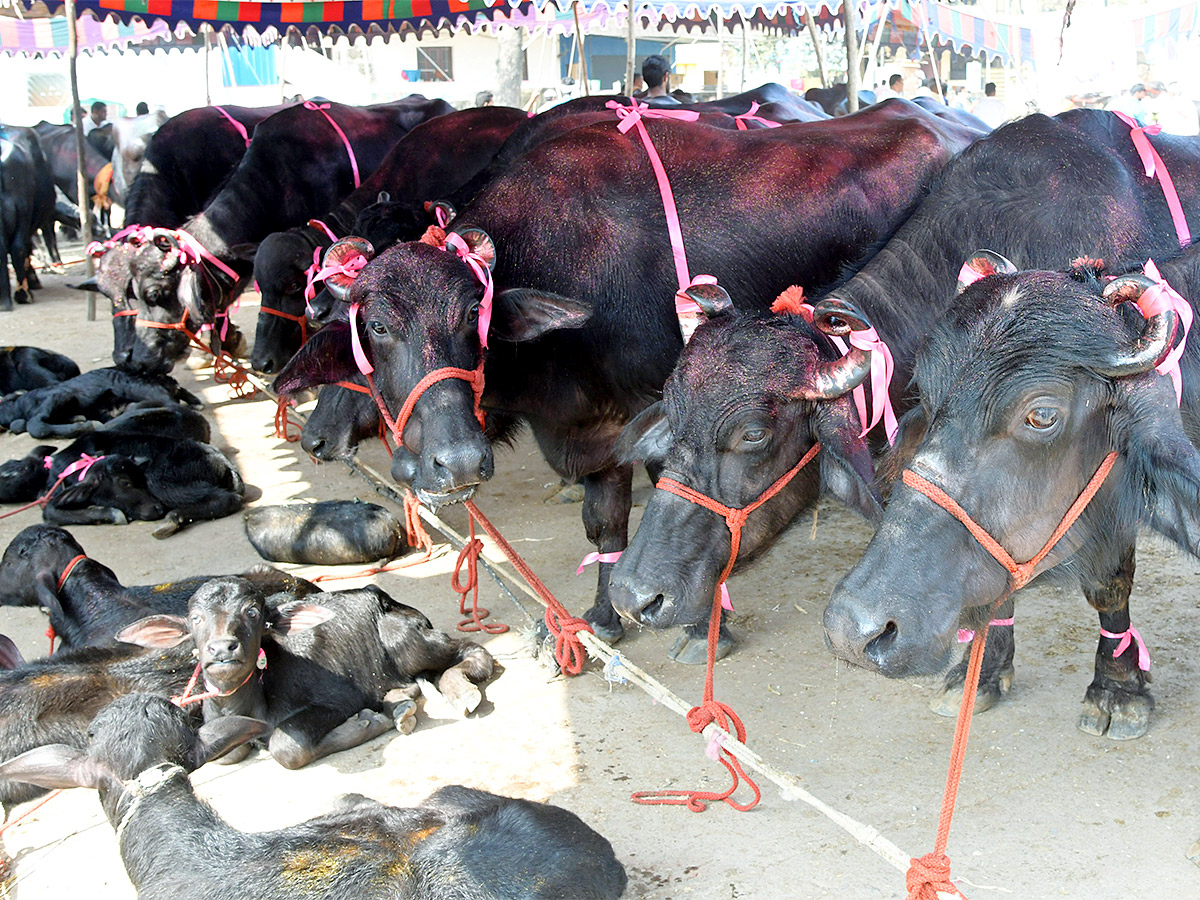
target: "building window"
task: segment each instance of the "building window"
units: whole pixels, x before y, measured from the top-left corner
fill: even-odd
[[[452,60],[452,47],[417,47],[417,56],[419,71],[419,80],[424,81],[448,81],[453,80]]]
[[[70,107],[71,94],[67,75],[53,74],[30,74],[27,81],[28,89],[28,105],[35,107]]]

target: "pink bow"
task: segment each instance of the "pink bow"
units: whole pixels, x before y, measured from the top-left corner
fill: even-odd
[[[959,629],[957,633],[957,642],[961,644],[965,643],[969,643],[974,639],[975,631],[966,629]],[[994,626],[1010,626],[1014,624],[1015,618],[1009,618],[1005,619],[994,619],[989,622],[989,627]]]
[[[79,473],[78,481],[82,483],[91,467],[96,463],[104,459],[104,455],[93,457],[83,452],[80,458],[66,467],[59,477],[59,480],[64,480],[73,474]],[[45,456],[44,461],[44,468],[51,469],[53,464],[53,456]]]
[[[149,229],[147,240],[159,235],[168,235],[174,238],[179,247],[171,253],[177,256],[181,264],[191,267],[198,266],[202,260],[208,262],[231,278],[236,283],[239,279],[238,274],[230,267],[207,250],[194,236],[182,229],[172,229],[156,227]]]
[[[781,123],[770,120],[755,115],[760,107],[757,101],[752,101],[749,110],[745,113],[735,116],[734,117],[737,128],[743,131],[748,130],[747,121],[755,121],[761,123],[768,128],[775,128],[780,127]]]
[[[480,344],[483,349],[488,348],[488,335],[492,313],[494,286],[490,269],[486,261],[469,247],[460,235],[453,233],[447,233],[444,248],[452,248],[462,261],[469,266],[476,278],[483,287],[483,295],[479,306],[477,326]]]
[[[306,302],[306,311],[312,316],[312,309],[308,304],[315,298],[317,291],[316,285],[317,281],[317,276],[321,269],[320,257],[322,248],[318,246],[314,250],[312,264],[305,270],[306,286],[304,291],[304,295]]]
[[[1114,112],[1117,117],[1131,127],[1130,136],[1142,162],[1146,177],[1158,179],[1168,206],[1181,248],[1187,247],[1191,241],[1190,231],[1173,181],[1161,157],[1148,139],[1148,135],[1157,135],[1161,130],[1161,125],[1141,126],[1131,117],[1121,112]]]
[[[1148,260],[1143,269],[1146,275],[1158,283],[1154,287],[1144,290],[1136,303],[1143,316],[1148,318],[1170,308],[1175,311],[1183,325],[1184,336],[1155,369],[1160,374],[1168,375],[1173,383],[1177,400],[1177,405],[1181,405],[1182,383],[1180,362],[1186,343],[1187,336],[1193,320],[1193,311],[1189,303],[1163,279],[1152,260]]]
[[[1137,630],[1131,625],[1127,631],[1120,633],[1113,633],[1101,628],[1101,633],[1104,637],[1119,640],[1118,646],[1112,653],[1113,658],[1120,657],[1132,643],[1136,643],[1138,656],[1138,667],[1143,673],[1150,670],[1150,656],[1147,646]]]
[[[356,253],[344,263],[337,263],[327,264],[313,272],[310,277],[306,274],[307,285],[305,292],[306,301],[315,298],[315,282],[324,281],[332,274],[342,274],[352,279],[356,278],[369,261],[366,256]],[[314,253],[314,265],[316,265],[320,252],[320,247]]]
[[[102,242],[92,241],[85,248],[85,253],[92,258],[101,256],[109,250],[122,243],[128,243],[139,245],[146,243],[150,238],[153,229],[149,226],[133,224],[123,228],[109,239]]]
[[[860,436],[864,436],[882,419],[889,444],[894,444],[898,426],[898,421],[891,403],[889,390],[894,371],[894,361],[890,349],[873,328],[851,331],[848,345],[871,353],[872,414],[868,420],[864,385],[860,385],[853,390],[852,396],[861,421],[865,424]],[[846,342],[838,336],[830,336],[830,340],[845,356],[849,351]],[[809,322],[813,322],[813,306],[807,303],[801,305],[801,313]]]
[[[355,189],[361,186],[361,180],[357,161],[350,142],[344,132],[326,111],[332,106],[328,103],[318,104],[312,101],[306,101],[302,104],[305,109],[319,112],[323,115],[341,139],[347,152],[352,169]]]
[[[247,130],[243,124],[234,118],[225,110],[220,106],[215,106],[214,109],[221,115],[230,122],[242,137],[247,148],[250,146],[251,140],[248,134]]]
[[[667,118],[694,123],[699,117],[699,112],[688,110],[675,110],[652,107],[635,99],[631,99],[628,107],[615,100],[606,102],[606,108],[616,111],[619,121],[618,130],[624,134],[636,125],[641,127],[640,122],[641,118]]]
[[[595,563],[615,563],[621,556],[624,551],[606,552],[607,553],[591,552],[584,556],[577,569],[576,575],[581,575],[587,565]]]

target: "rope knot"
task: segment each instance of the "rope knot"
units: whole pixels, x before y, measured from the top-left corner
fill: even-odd
[[[583,619],[570,616],[565,609],[548,606],[545,613],[545,622],[548,629],[555,639],[555,659],[561,671],[568,675],[578,675],[586,662],[586,651],[577,635],[581,632],[593,633],[592,627]]]
[[[942,853],[932,852],[918,858],[911,859],[909,869],[906,875],[907,900],[938,900],[937,895],[938,891],[955,894],[960,897],[964,897],[950,879],[950,859]]]

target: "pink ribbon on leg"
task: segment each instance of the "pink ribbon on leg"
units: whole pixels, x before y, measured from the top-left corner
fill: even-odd
[[[579,565],[576,574],[581,575],[587,565],[595,563],[615,563],[621,556],[624,551],[606,552],[607,553],[592,552],[585,555]]]
[[[729,591],[726,582],[721,582],[718,587],[720,594],[720,604],[722,609],[732,612],[733,608]]]
[[[1147,672],[1150,668],[1150,657],[1148,649],[1139,632],[1131,625],[1127,631],[1120,633],[1113,633],[1101,628],[1100,633],[1106,638],[1119,640],[1118,646],[1112,653],[1113,659],[1121,656],[1130,645],[1135,643],[1137,648],[1137,664],[1140,671]]]
[[[1131,127],[1130,137],[1143,165],[1145,175],[1149,178],[1156,178],[1160,183],[1177,235],[1181,248],[1187,247],[1191,242],[1191,236],[1178,194],[1164,162],[1149,140],[1148,135],[1156,135],[1162,130],[1160,125],[1141,126],[1131,117],[1123,113],[1114,111],[1114,115]]]
[[[965,643],[969,643],[974,639],[975,631],[967,629],[959,629],[957,633],[957,642],[961,644]],[[989,627],[994,626],[1010,626],[1014,624],[1015,618],[1011,617],[1006,619],[994,619],[989,622]]]

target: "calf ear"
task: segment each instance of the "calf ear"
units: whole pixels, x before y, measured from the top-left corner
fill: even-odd
[[[198,729],[196,742],[193,746],[191,756],[192,769],[198,768],[207,762],[220,757],[246,742],[265,736],[273,731],[270,725],[260,720],[243,716],[224,716],[206,723]]]
[[[50,744],[30,750],[0,764],[0,778],[32,784],[51,789],[61,789],[77,787],[96,788],[101,785],[100,768],[90,763],[84,751],[62,744]]]
[[[177,646],[191,637],[187,621],[182,617],[164,614],[145,617],[124,628],[115,635],[117,641],[155,649],[165,649]]]
[[[64,616],[57,590],[57,580],[54,575],[47,571],[40,571],[35,576],[35,594],[40,605],[48,611],[52,619]]]
[[[588,320],[593,312],[590,304],[546,291],[523,288],[503,290],[497,294],[495,309],[489,332],[491,337],[511,342],[529,341],[552,330],[581,328]]]
[[[652,465],[660,464],[673,444],[674,438],[661,401],[657,401],[643,410],[624,427],[615,447],[616,457],[621,464],[640,462]]]
[[[351,379],[358,374],[351,347],[349,322],[334,322],[325,326],[311,336],[308,342],[289,360],[275,380],[273,389],[280,394],[291,394],[313,386]]]
[[[54,506],[60,509],[78,509],[87,507],[91,505],[91,500],[97,486],[93,478],[86,478],[83,482],[74,481],[63,486],[53,495],[50,502]]]
[[[266,633],[276,636],[281,636],[313,628],[335,617],[335,612],[326,607],[301,601],[294,601],[282,605],[268,612]]]
[[[882,505],[874,484],[875,478],[873,462],[866,439],[860,435],[862,429],[852,402],[848,396],[832,401],[817,402],[813,418],[816,436],[822,448],[818,456],[822,488],[848,506],[857,510],[870,521],[878,522],[882,515]]]
[[[20,651],[12,640],[6,635],[0,634],[0,670],[11,670],[23,665],[25,661]]]
[[[228,251],[233,259],[242,261],[251,262],[254,260],[260,245],[256,242],[234,244]]]

